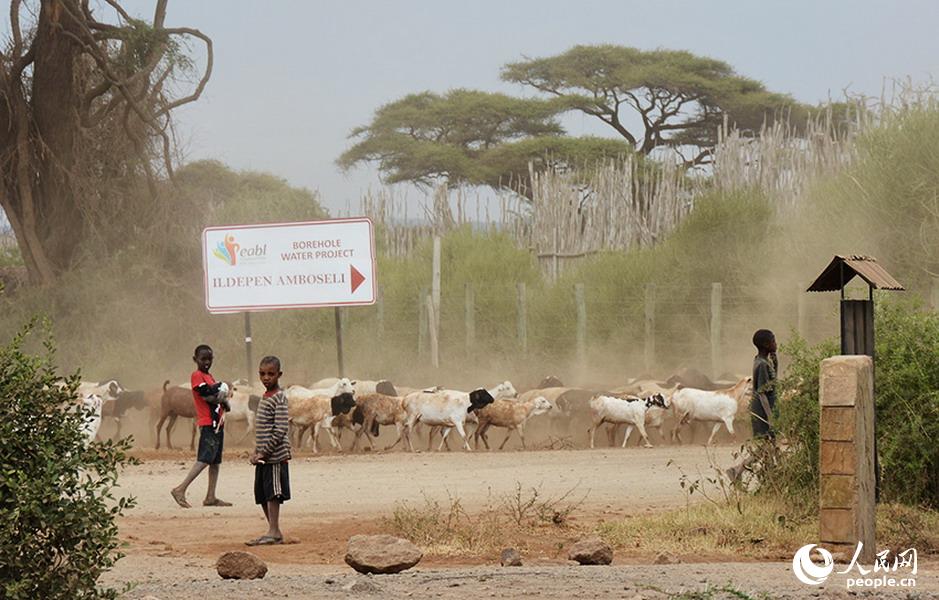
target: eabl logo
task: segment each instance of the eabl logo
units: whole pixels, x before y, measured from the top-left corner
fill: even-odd
[[[235,242],[235,237],[230,234],[226,234],[223,241],[217,243],[216,247],[212,254],[230,266],[236,266],[239,257],[249,262],[257,262],[266,258],[267,244],[259,244],[250,248],[242,248],[239,244]]]
[[[237,257],[237,252],[241,245],[235,243],[234,235],[226,234],[223,242],[219,242],[213,252],[214,255],[233,267],[236,263]]]

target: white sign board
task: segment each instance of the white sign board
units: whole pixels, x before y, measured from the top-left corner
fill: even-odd
[[[363,305],[374,304],[376,295],[374,238],[371,220],[363,217],[309,222],[248,225],[205,228],[202,237],[206,306],[210,313],[312,307]]]

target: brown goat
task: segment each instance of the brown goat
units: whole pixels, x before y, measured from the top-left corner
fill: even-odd
[[[373,436],[377,436],[379,425],[395,425],[400,440],[403,425],[407,415],[403,402],[403,398],[379,393],[361,395],[356,400],[357,404],[356,411],[361,411],[362,423],[361,427],[356,431],[352,449],[356,448],[360,437],[364,433],[368,441],[370,449],[374,450]]]
[[[160,432],[164,422],[169,418],[166,428],[167,447],[173,449],[171,442],[171,434],[177,417],[193,418],[190,450],[195,450],[195,436],[196,432],[195,421],[196,415],[192,392],[188,387],[173,386],[168,388],[170,381],[166,380],[163,385],[163,391],[160,401],[160,418],[156,425],[156,449],[160,449]]]

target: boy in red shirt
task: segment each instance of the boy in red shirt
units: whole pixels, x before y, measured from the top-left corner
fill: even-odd
[[[186,491],[190,483],[208,466],[209,476],[207,494],[203,506],[231,506],[231,504],[216,497],[216,489],[223,448],[224,434],[224,411],[229,408],[227,399],[218,395],[222,384],[217,382],[209,372],[214,358],[212,349],[204,344],[196,347],[193,357],[198,369],[191,374],[191,384],[196,416],[196,423],[200,430],[200,437],[196,462],[182,483],[171,491],[172,498],[183,508],[192,508],[186,499]]]

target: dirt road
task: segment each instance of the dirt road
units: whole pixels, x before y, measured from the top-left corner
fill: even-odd
[[[584,520],[615,519],[624,515],[684,505],[686,498],[678,484],[679,468],[686,473],[708,472],[710,460],[725,466],[732,462],[733,446],[717,447],[709,457],[702,445],[677,447],[513,452],[400,453],[312,456],[304,454],[290,463],[294,498],[284,507],[283,526],[289,544],[252,549],[270,565],[270,574],[261,582],[220,581],[212,567],[221,552],[246,549],[242,542],[265,531],[264,518],[251,497],[253,469],[240,452],[227,453],[220,477],[219,496],[234,503],[232,508],[207,508],[200,506],[206,483],[204,475],[190,488],[189,499],[196,508],[185,510],[175,506],[168,492],[189,470],[193,456],[187,452],[141,452],[143,464],[130,468],[121,479],[122,488],[138,498],[138,506],[119,522],[127,556],[103,580],[112,584],[138,583],[128,597],[191,600],[273,597],[307,598],[386,597],[450,598],[481,597],[520,598],[525,597],[668,598],[675,592],[732,584],[734,590],[767,592],[770,597],[817,597],[819,591],[794,580],[785,563],[648,565],[651,559],[618,552],[612,568],[570,567],[561,545],[538,556],[526,556],[526,569],[508,570],[492,565],[496,559],[427,556],[415,571],[396,576],[365,578],[356,575],[341,561],[350,535],[385,531],[381,518],[389,516],[399,501],[422,507],[426,499],[446,504],[455,497],[470,514],[514,492],[517,485],[540,488],[542,497],[557,497],[575,488],[574,499],[585,498],[577,513]],[[920,598],[929,598],[938,590],[935,565],[924,564]],[[823,596],[843,595],[843,582],[826,586]],[[558,539],[565,546],[573,540]]]
[[[708,452],[701,446],[634,449],[510,452],[441,452],[305,456],[291,461],[290,472],[294,498],[286,507],[287,517],[380,516],[389,513],[397,501],[422,502],[424,497],[444,501],[450,496],[460,498],[467,509],[478,508],[493,497],[512,492],[519,482],[524,488],[539,487],[545,495],[559,495],[576,487],[576,496],[586,496],[584,508],[635,508],[676,506],[686,501],[678,484],[679,468],[689,473],[708,468]],[[133,517],[184,515],[170,500],[168,490],[179,483],[191,465],[192,455],[182,452],[175,454],[144,454],[145,464],[131,468],[121,480],[122,486],[138,498],[138,506],[132,513]],[[258,515],[252,499],[253,467],[236,453],[231,453],[222,466],[218,494],[235,505],[224,516]],[[730,464],[733,447],[718,447],[710,452],[719,464]],[[205,490],[205,477],[194,482],[189,495],[191,503],[200,500]],[[178,456],[176,461],[148,459],[152,456]],[[191,512],[207,512],[200,507]]]

